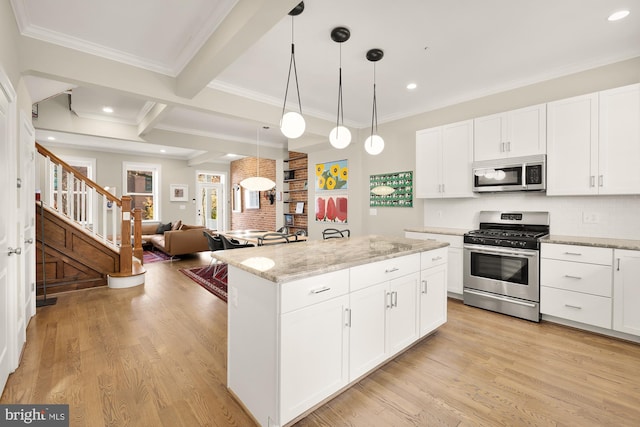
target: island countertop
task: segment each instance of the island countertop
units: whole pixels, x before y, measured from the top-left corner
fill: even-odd
[[[428,251],[448,246],[446,242],[374,235],[322,240],[311,240],[303,242],[219,251],[213,254],[216,259],[276,283],[282,283],[355,266],[416,253]]]

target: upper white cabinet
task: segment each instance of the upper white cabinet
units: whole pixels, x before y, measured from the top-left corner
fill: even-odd
[[[600,92],[599,137],[599,165],[598,184],[601,194],[636,194],[640,192],[640,84],[623,87]]]
[[[417,198],[454,198],[473,197],[472,186],[471,168],[473,148],[473,121],[469,120],[423,130],[416,132],[416,168],[415,185]]]
[[[613,306],[613,329],[618,331],[640,336],[640,305],[640,251],[622,250],[617,249],[614,251]]]
[[[474,161],[501,159],[509,157],[525,156],[546,153],[546,104],[541,104],[520,109],[478,118],[474,120]]]
[[[548,103],[547,152],[547,195],[574,195],[597,194],[598,188],[595,184],[598,166],[598,94],[594,93]]]
[[[548,103],[547,155],[547,195],[628,194],[640,194],[640,104],[640,84],[623,87]]]

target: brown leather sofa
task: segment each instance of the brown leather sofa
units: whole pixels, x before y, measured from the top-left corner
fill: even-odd
[[[143,244],[151,245],[155,248],[171,256],[175,256],[209,250],[207,239],[202,233],[207,229],[203,226],[182,224],[176,229],[172,229],[163,233],[157,233],[158,227],[161,224],[157,222],[146,222],[142,224],[142,238]]]

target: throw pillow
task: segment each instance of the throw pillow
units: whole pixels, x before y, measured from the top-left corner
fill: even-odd
[[[156,234],[163,234],[167,231],[170,231],[172,226],[172,223],[162,224],[163,223],[159,224],[157,229],[156,230]]]
[[[183,221],[179,220],[174,223],[173,224],[171,230],[174,231],[180,230],[182,226],[182,222]]]

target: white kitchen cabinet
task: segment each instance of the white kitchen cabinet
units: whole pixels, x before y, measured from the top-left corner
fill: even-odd
[[[420,256],[416,254],[351,269],[351,278],[352,288],[348,324],[350,325],[349,356],[350,381],[355,380],[394,354],[402,350],[418,338],[418,305],[417,297],[420,262]]]
[[[542,314],[569,320],[603,328],[611,329],[612,305],[612,249],[560,244],[541,244],[540,278],[540,305]]]
[[[430,291],[421,299],[419,287],[422,253],[411,253],[330,272],[321,273],[295,280],[279,283],[262,277],[262,270],[246,271],[245,265],[232,254],[225,259],[229,264],[229,277],[227,385],[261,426],[280,426],[292,423],[295,419],[387,361],[419,339],[419,302],[439,307],[446,302],[446,295]],[[371,254],[387,253],[395,243],[378,240],[371,246]],[[421,247],[436,247],[432,258],[441,263],[447,249],[424,243]],[[446,259],[437,268],[446,268]],[[430,298],[442,298],[437,304]]]
[[[548,114],[547,133],[547,195],[585,195],[598,193],[598,188],[595,184],[595,178],[598,172],[598,94],[595,93],[552,102],[547,105]]]
[[[280,412],[282,419],[291,419],[298,415],[348,384],[348,330],[345,323],[346,310],[349,304],[349,295],[344,295],[281,315],[281,362],[280,381],[281,387]]]
[[[623,87],[552,102],[548,104],[547,152],[547,195],[555,195],[640,194],[640,170],[637,166],[640,162],[640,84]]]
[[[474,131],[473,135],[474,147],[474,161],[490,160],[539,154],[546,154],[546,103],[474,119]]]
[[[640,336],[640,251],[622,250],[616,249],[614,252],[614,273],[613,306],[613,330]]]
[[[453,297],[462,298],[463,288],[463,236],[459,235],[442,234],[415,232],[405,232],[405,237],[424,240],[435,240],[449,243],[447,250],[447,276],[446,289]]]
[[[446,322],[447,318],[447,271],[446,264],[441,264],[421,271],[420,282],[420,312],[419,316],[420,320],[419,329],[420,336],[424,336],[430,333]]]
[[[437,127],[416,132],[416,168],[415,185],[417,198],[453,198],[474,197],[472,190],[471,166],[473,155],[473,121],[469,120]]]
[[[640,84],[636,84],[600,92],[599,97],[599,170],[598,178],[599,194],[640,194]]]

